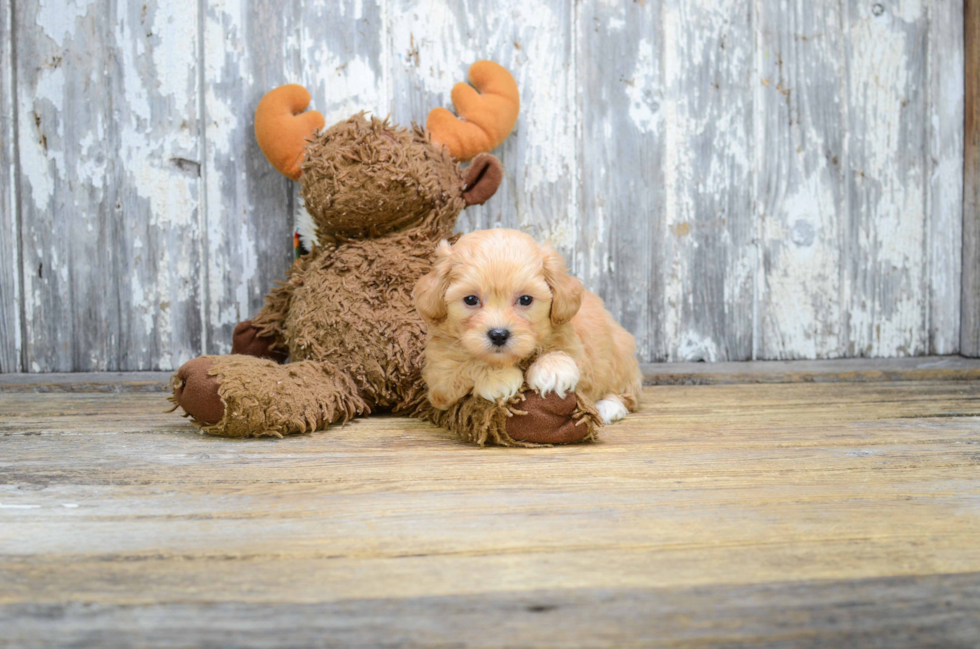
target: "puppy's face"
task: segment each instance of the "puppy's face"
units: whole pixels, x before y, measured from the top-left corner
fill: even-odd
[[[438,250],[438,258],[435,269],[420,280],[415,289],[416,306],[423,318],[439,333],[457,342],[467,356],[497,367],[510,366],[531,355],[551,334],[554,326],[567,323],[579,308],[582,292],[581,284],[566,273],[562,258],[547,246],[540,246],[527,234],[515,230],[495,229],[466,234],[453,247],[443,241]]]

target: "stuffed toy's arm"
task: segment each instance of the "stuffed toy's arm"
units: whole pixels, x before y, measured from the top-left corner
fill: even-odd
[[[254,318],[239,323],[234,331],[232,353],[272,359],[279,363],[284,363],[288,356],[288,350],[285,343],[285,332],[284,327],[293,293],[293,286],[288,283],[277,287],[266,296],[265,305]]]
[[[308,257],[300,257],[290,269],[286,282],[280,284],[265,296],[265,304],[256,316],[237,325],[233,337],[232,353],[271,359],[283,364],[288,356],[288,351],[285,341],[285,322],[289,312],[294,292],[300,278],[308,262]]]

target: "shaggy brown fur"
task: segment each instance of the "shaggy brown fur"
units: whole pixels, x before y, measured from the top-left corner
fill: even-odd
[[[427,404],[421,370],[426,328],[413,306],[411,293],[417,279],[431,270],[437,241],[451,237],[456,218],[467,203],[463,191],[488,199],[499,182],[499,164],[489,156],[475,160],[469,184],[447,150],[434,148],[424,130],[395,128],[385,121],[358,114],[315,136],[307,148],[302,177],[302,193],[321,243],[295,263],[284,282],[267,296],[265,307],[252,319],[250,331],[237,332],[244,349],[267,355],[288,351],[291,362],[282,366],[271,360],[243,355],[201,357],[178,371],[173,380],[175,404],[181,405],[207,433],[234,437],[284,435],[315,430],[378,410],[428,418],[469,442],[510,445],[592,440],[597,420],[590,402],[559,403],[533,395],[507,404],[495,404],[476,397],[465,399],[450,411],[437,412]],[[202,419],[200,402],[223,415]],[[507,421],[521,417],[523,425],[512,429]],[[206,400],[220,398],[223,410]]]

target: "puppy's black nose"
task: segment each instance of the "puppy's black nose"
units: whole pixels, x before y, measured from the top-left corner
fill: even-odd
[[[506,329],[492,329],[487,332],[488,337],[494,346],[503,346],[508,340],[510,336],[510,331]]]

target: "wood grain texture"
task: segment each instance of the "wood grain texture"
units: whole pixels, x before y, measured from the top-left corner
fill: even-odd
[[[960,352],[967,356],[980,357],[980,3],[976,0],[964,0],[965,76],[965,112],[964,185],[962,267],[961,324]]]
[[[846,341],[841,326],[846,307],[841,302],[843,252],[841,242],[845,192],[842,162],[846,129],[843,123],[846,61],[842,58],[841,8],[838,3],[768,0],[760,4],[757,60],[761,75],[753,80],[758,104],[756,114],[758,176],[756,201],[761,254],[757,324],[756,357],[766,359],[807,358],[831,358],[845,355]]]
[[[387,0],[366,0],[359,2],[303,2],[299,18],[300,40],[299,54],[301,83],[311,92],[313,106],[323,114],[328,126],[363,110],[383,118],[391,112],[391,102],[387,79],[389,62],[386,57],[388,49],[389,26],[386,20]],[[424,121],[424,115],[415,118]]]
[[[659,589],[633,589],[610,592],[600,589],[562,589],[482,595],[367,600],[305,604],[254,604],[230,602],[210,605],[205,616],[199,606],[177,602],[124,607],[102,604],[0,605],[0,620],[11,643],[52,647],[66,645],[170,647],[176,645],[279,647],[286,641],[295,646],[360,646],[372,644],[478,646],[711,646],[742,647],[869,646],[920,648],[942,641],[948,646],[969,646],[980,631],[980,574],[967,574]]]
[[[661,2],[637,3],[582,3],[578,5],[577,84],[588,91],[578,95],[581,134],[578,163],[581,186],[578,216],[578,243],[575,253],[575,267],[587,288],[599,294],[620,323],[635,335],[639,358],[667,358],[672,354],[666,333],[667,305],[661,300],[670,263],[666,253],[665,186],[664,157],[666,140],[665,119],[664,43]]]
[[[65,7],[58,3],[15,4],[20,200],[22,231],[26,368],[32,371],[57,370],[155,369],[169,366],[200,348],[200,286],[191,279],[199,264],[196,245],[199,180],[194,159],[199,159],[196,4],[187,2],[145,6],[99,0]]]
[[[73,5],[70,11],[56,4],[15,3],[16,61],[19,166],[21,171],[18,201],[22,227],[25,353],[26,368],[34,370],[106,369],[109,364],[106,333],[118,330],[118,304],[105,298],[119,293],[118,276],[112,272],[118,252],[108,242],[113,223],[111,167],[114,161],[106,133],[112,124],[105,38],[109,30],[107,1],[95,5]],[[85,309],[92,315],[84,331],[76,332],[79,322],[76,312]],[[101,265],[111,270],[102,276]],[[83,153],[87,164],[78,164]]]
[[[490,5],[469,0],[214,1],[131,4],[110,0],[3,2],[11,33],[0,53],[0,153],[6,179],[0,188],[0,372],[170,369],[200,352],[229,352],[233,325],[254,314],[291,262],[291,231],[299,208],[295,184],[280,177],[263,158],[253,137],[253,109],[264,92],[284,82],[304,83],[329,124],[363,108],[406,125],[449,103],[449,91],[477,58],[494,58],[515,73],[523,105],[516,131],[497,152],[507,171],[500,191],[487,205],[465,211],[458,228],[517,227],[553,244],[636,337],[641,361],[673,361],[905,356],[980,352],[980,276],[975,139],[962,160],[964,94],[976,94],[975,83],[964,89],[963,13],[977,10],[959,0],[820,3],[785,0],[611,3],[599,1],[511,0]]]
[[[663,17],[665,84],[666,146],[664,156],[666,223],[671,235],[666,237],[663,309],[670,352],[666,360],[696,361],[743,360],[753,357],[753,313],[756,258],[751,179],[755,142],[752,128],[754,60],[751,6],[739,0],[682,2],[665,0]]]
[[[928,281],[926,249],[926,180],[927,66],[922,53],[927,46],[928,18],[924,4],[914,0],[886,4],[850,0],[844,4],[847,68],[846,124],[850,133],[844,153],[847,199],[845,214],[843,294],[844,328],[847,337],[846,356],[888,356],[924,354],[928,349]]]
[[[0,179],[0,265],[0,374],[23,371],[21,355],[22,342],[21,293],[19,250],[19,220],[17,216],[17,169],[15,147],[16,140],[13,44],[13,12],[10,0],[0,0]]]
[[[118,283],[118,296],[107,290],[104,299],[118,301],[118,335],[108,332],[107,351],[119,360],[87,366],[76,362],[74,369],[118,369],[153,370],[173,368],[202,348],[202,308],[205,288],[195,279],[202,265],[200,219],[202,207],[200,107],[199,67],[200,59],[197,1],[185,0],[148,5],[116,0],[110,8],[109,21],[111,43],[108,73],[111,91],[111,127],[107,131],[112,142],[111,229],[104,244],[114,251],[116,266],[93,262],[102,274],[112,274]],[[77,331],[92,329],[98,313],[76,299]],[[98,260],[103,251],[93,250],[93,259]]]
[[[963,157],[958,153],[964,150],[964,51],[964,0],[940,0],[926,4],[929,17],[928,48],[928,119],[926,163],[927,177],[927,242],[929,319],[929,354],[958,353],[960,345],[960,305],[955,297],[961,293],[963,235],[962,220],[964,188]]]
[[[198,645],[227,628],[225,643],[297,645],[317,632],[340,644],[471,642],[475,644],[575,644],[615,646],[644,641],[653,628],[665,644],[685,642],[838,646],[879,633],[888,646],[917,644],[926,636],[948,647],[976,630],[980,519],[977,445],[980,439],[980,381],[646,388],[640,412],[605,430],[598,444],[534,450],[469,447],[423,422],[381,416],[317,434],[280,440],[227,440],[203,436],[175,414],[161,414],[161,394],[7,394],[0,401],[0,581],[0,620],[16,637],[65,644],[105,636],[148,646],[178,639]]]

